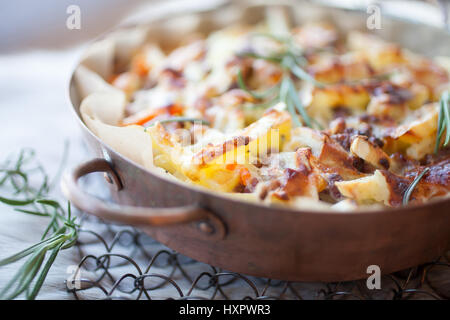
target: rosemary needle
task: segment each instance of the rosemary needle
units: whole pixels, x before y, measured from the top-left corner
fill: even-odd
[[[415,188],[424,175],[430,171],[430,169],[429,168],[425,168],[421,173],[417,175],[413,181],[406,190],[404,195],[403,198],[403,205],[407,205],[409,202],[411,196]]]
[[[60,251],[74,245],[78,237],[78,225],[75,217],[71,216],[70,203],[67,203],[67,210],[63,209],[59,202],[46,198],[53,184],[48,184],[48,176],[44,169],[35,159],[35,151],[28,149],[23,149],[15,162],[10,159],[0,166],[0,186],[2,190],[9,191],[13,195],[6,197],[0,195],[0,202],[14,207],[15,211],[28,214],[51,218],[47,227],[39,242],[9,257],[0,260],[0,267],[19,261],[26,258],[26,260],[0,292],[0,299],[13,299],[24,293],[27,299],[34,299],[38,294],[52,265]],[[40,175],[41,184],[37,187],[31,185],[30,180],[36,180],[36,174]],[[66,145],[64,149],[63,162],[64,163],[68,149]]]
[[[450,91],[445,91],[441,96],[439,107],[438,125],[437,132],[435,147],[435,153],[437,153],[439,149],[442,136],[446,130],[446,136],[443,145],[443,147],[449,146],[450,138]]]

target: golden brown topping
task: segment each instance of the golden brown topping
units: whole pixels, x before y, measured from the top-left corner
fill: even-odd
[[[371,78],[375,74],[368,62],[360,57],[353,55],[347,55],[343,56],[335,57],[334,56],[323,59],[323,61],[317,61],[307,69],[309,73],[315,77],[315,79],[321,82],[327,83],[349,82]]]

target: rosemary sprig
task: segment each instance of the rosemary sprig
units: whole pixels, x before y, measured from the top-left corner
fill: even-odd
[[[307,63],[302,53],[302,49],[298,47],[290,37],[285,38],[269,34],[256,34],[253,36],[262,36],[267,37],[280,43],[285,46],[285,50],[268,56],[259,55],[253,52],[246,52],[239,54],[242,56],[265,60],[277,64],[282,68],[283,72],[281,79],[276,85],[264,92],[256,92],[249,89],[245,84],[240,69],[237,75],[237,81],[240,88],[248,93],[256,99],[264,99],[272,95],[273,98],[268,102],[269,106],[276,102],[284,102],[288,110],[291,114],[294,122],[297,126],[303,126],[297,116],[297,112],[300,114],[305,124],[309,127],[313,127],[313,122],[318,125],[307,113],[298,95],[292,75],[301,80],[307,81],[318,87],[323,87],[324,85],[316,80],[302,68]],[[261,104],[255,104],[254,107],[266,107],[266,103]]]
[[[440,109],[438,119],[438,126],[435,147],[435,153],[437,153],[439,149],[442,137],[446,130],[446,136],[444,142],[442,146],[447,147],[450,141],[450,91],[446,91],[441,95],[440,102]]]
[[[78,225],[75,217],[72,217],[70,203],[67,204],[67,211],[57,201],[47,198],[51,188],[48,183],[48,176],[44,169],[35,159],[35,151],[28,149],[23,149],[14,163],[10,158],[0,168],[0,184],[1,190],[10,191],[10,197],[0,196],[0,202],[15,207],[15,211],[43,217],[49,217],[50,221],[42,237],[40,242],[10,257],[0,260],[0,267],[27,258],[23,264],[0,292],[0,299],[13,299],[24,293],[27,299],[33,299],[37,296],[48,273],[59,252],[74,245],[78,236]],[[41,182],[38,187],[34,187],[30,182],[37,172],[41,175],[37,177]],[[66,159],[67,151],[66,143],[63,159]]]
[[[211,125],[209,121],[202,119],[197,118],[181,117],[171,117],[173,118],[169,118],[155,121],[147,126],[146,126],[144,130],[145,132],[148,128],[153,126],[154,125],[158,122],[162,124],[164,123],[179,122],[191,122],[196,123],[198,122],[202,124],[210,126]]]
[[[407,205],[409,202],[411,196],[415,188],[419,182],[424,176],[424,175],[430,171],[430,169],[429,168],[425,168],[421,173],[417,175],[411,184],[409,185],[404,194],[402,203],[404,204],[402,205]]]

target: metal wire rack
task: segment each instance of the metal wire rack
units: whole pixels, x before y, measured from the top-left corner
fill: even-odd
[[[77,247],[80,257],[80,261],[70,279],[66,280],[67,290],[72,293],[75,299],[179,299],[183,300],[202,299],[233,299],[254,300],[277,299],[356,299],[360,300],[381,299],[401,300],[406,299],[450,299],[450,272],[449,253],[433,262],[381,277],[381,290],[368,290],[365,279],[356,281],[333,283],[300,283],[258,278],[227,271],[193,260],[165,247],[138,230],[130,227],[109,224],[87,215],[81,215],[82,227]],[[95,226],[96,232],[88,226]]]

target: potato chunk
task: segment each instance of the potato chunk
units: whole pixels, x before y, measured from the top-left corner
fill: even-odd
[[[348,36],[348,45],[350,49],[358,51],[365,55],[369,62],[376,72],[380,72],[396,66],[400,64],[404,64],[406,60],[403,52],[399,46],[395,44],[387,42],[373,35],[361,33],[362,32],[351,32]]]
[[[363,159],[372,165],[376,168],[383,169],[390,169],[391,161],[388,155],[378,146],[369,141],[369,139],[365,136],[358,135],[354,139],[350,147],[350,151],[355,155]]]
[[[328,185],[322,176],[315,163],[317,161],[309,148],[301,148],[294,152],[284,152],[274,155],[269,158],[269,166],[261,168],[261,177],[266,182],[262,182],[263,188],[260,192],[261,198],[265,199],[266,202],[273,203],[293,201],[298,197],[307,197],[311,199],[319,200],[319,193]]]
[[[335,56],[320,58],[307,68],[308,72],[313,75],[316,80],[323,83],[328,83],[349,82],[364,79],[368,79],[375,74],[374,73],[367,60],[362,55],[351,53],[336,57]]]
[[[267,112],[257,121],[240,131],[232,138],[228,139],[222,143],[207,146],[195,154],[195,163],[202,165],[215,164],[234,164],[232,163],[243,164],[248,163],[258,157],[264,157],[271,151],[279,152],[284,142],[290,140],[291,122],[291,118],[289,114],[283,111],[279,111],[272,109]]]
[[[428,104],[410,114],[394,131],[387,136],[388,146],[385,148],[390,152],[403,151],[410,157],[417,160],[422,159],[425,155],[433,152],[437,129],[438,111],[438,107],[436,103]]]
[[[155,164],[160,166],[172,173],[181,175],[183,179],[188,179],[194,183],[216,190],[231,192],[242,183],[251,180],[254,169],[252,162],[258,157],[266,155],[270,150],[275,149],[279,150],[282,140],[289,136],[291,125],[290,115],[285,112],[270,109],[261,119],[239,132],[237,136],[230,138],[225,136],[220,140],[214,139],[214,143],[205,143],[200,139],[196,145],[188,146],[182,146],[173,135],[165,130],[163,126],[158,123],[146,130],[152,137],[155,154]]]
[[[392,207],[402,206],[403,198],[408,188],[419,173],[423,172],[424,167],[409,172],[404,176],[397,175],[387,170],[376,170],[374,175],[350,181],[343,181],[335,183],[341,194],[348,198],[356,200],[360,204],[379,202]],[[409,199],[409,203],[422,203],[428,199],[435,197],[445,196],[448,192],[448,184],[450,175],[449,162],[444,161],[428,167],[429,172],[425,174],[415,187]]]
[[[389,201],[390,199],[390,189],[385,177],[379,170],[376,170],[374,175],[354,180],[348,181],[344,181],[336,182],[335,184],[342,195],[348,198],[356,200],[359,203],[364,203],[376,201],[377,202],[382,202],[386,205],[390,205]]]
[[[364,86],[360,85],[336,84],[321,88],[316,87],[312,90],[310,99],[311,100],[308,106],[308,111],[314,116],[324,117],[329,120],[331,120],[334,108],[345,107],[355,111],[364,111],[366,108],[370,100],[370,95],[368,91]]]
[[[304,127],[294,128],[291,141],[287,144],[285,150],[288,151],[294,151],[301,147],[307,147],[311,148],[312,152],[318,163],[317,166],[324,172],[333,172],[338,174],[345,179],[354,179],[365,175],[360,172],[354,167],[352,158],[342,146],[325,134],[309,128]]]

